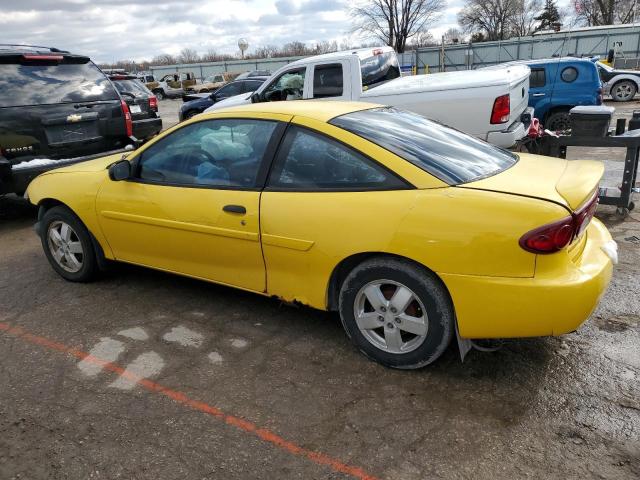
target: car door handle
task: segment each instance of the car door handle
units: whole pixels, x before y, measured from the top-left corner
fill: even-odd
[[[547,94],[543,93],[535,93],[531,96],[535,97],[539,97],[544,96]]]
[[[231,213],[242,214],[246,214],[246,209],[244,206],[238,205],[226,205],[223,207],[223,211]]]

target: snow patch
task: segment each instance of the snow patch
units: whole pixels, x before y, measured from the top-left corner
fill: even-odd
[[[20,163],[16,164],[12,166],[12,170],[19,170],[23,169],[36,167],[50,165],[72,160],[73,159],[62,159],[58,160],[52,159],[31,159],[33,160],[24,161]]]
[[[164,340],[170,342],[175,342],[183,346],[188,346],[197,348],[201,346],[204,339],[203,335],[199,333],[182,326],[172,327],[170,332],[166,333],[163,337]]]
[[[138,340],[143,341],[148,340],[149,337],[147,333],[143,328],[139,327],[135,327],[118,332],[118,335],[126,337],[134,340]]]

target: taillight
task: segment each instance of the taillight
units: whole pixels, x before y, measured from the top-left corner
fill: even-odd
[[[56,55],[36,54],[24,54],[22,55],[25,60],[40,61],[59,61],[63,60],[64,57],[61,55]]]
[[[121,100],[121,106],[122,112],[124,116],[125,121],[126,135],[129,137],[133,135],[133,127],[131,114],[129,108],[127,104],[124,100]]]
[[[496,124],[505,123],[509,121],[510,115],[510,95],[507,94],[496,98],[494,102],[491,117],[490,124]]]
[[[603,89],[601,86],[597,91],[597,105],[601,105],[603,101]]]
[[[157,97],[153,96],[150,96],[149,99],[149,108],[152,110],[157,112],[158,110],[158,104]]]
[[[522,248],[532,253],[541,254],[545,254],[554,253],[564,248],[574,240],[580,237],[588,226],[595,213],[599,199],[596,191],[593,197],[583,206],[571,215],[566,217],[561,220],[543,226],[530,231],[521,237],[519,243]]]

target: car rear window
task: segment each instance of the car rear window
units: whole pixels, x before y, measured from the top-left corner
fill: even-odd
[[[366,139],[394,153],[450,185],[466,183],[496,174],[510,167],[518,161],[518,156],[508,151],[494,146],[459,131],[427,119],[419,115],[389,107],[383,107],[349,113],[332,119],[330,123]]]
[[[381,54],[375,54],[370,57],[361,60],[361,70],[363,90],[367,90],[387,81],[400,77],[400,70],[395,52],[389,52]]]
[[[117,93],[105,75],[92,63],[25,63],[8,63],[6,60],[0,63],[0,107],[4,107],[98,101],[119,99]]]
[[[136,96],[144,95],[149,96],[153,95],[147,88],[146,86],[139,81],[134,79],[127,79],[125,80],[113,80],[113,82],[119,92],[124,93],[122,92],[130,93]]]

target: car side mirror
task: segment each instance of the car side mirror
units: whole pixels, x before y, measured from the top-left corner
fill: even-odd
[[[109,171],[109,178],[113,181],[121,181],[130,178],[131,174],[131,163],[127,160],[122,159],[116,162],[109,166],[108,173]]]
[[[216,100],[217,102],[217,96],[215,92],[214,92],[210,94],[209,98],[215,102]]]
[[[250,98],[252,103],[258,103],[262,102],[264,98],[261,93],[256,92],[252,94]]]

